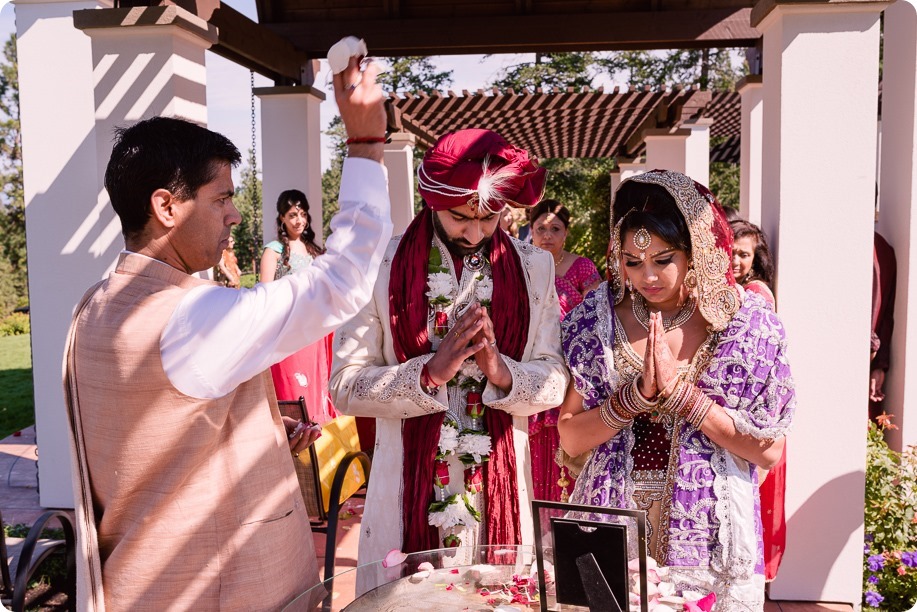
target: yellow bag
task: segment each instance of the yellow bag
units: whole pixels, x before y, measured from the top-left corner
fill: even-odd
[[[341,415],[326,424],[322,430],[322,436],[313,444],[318,464],[323,505],[325,513],[329,511],[332,485],[337,468],[347,453],[360,450],[356,421],[354,417]],[[356,459],[348,466],[340,497],[341,501],[346,500],[365,484],[366,479],[362,466]],[[310,453],[302,452],[298,459],[306,466],[311,467]]]

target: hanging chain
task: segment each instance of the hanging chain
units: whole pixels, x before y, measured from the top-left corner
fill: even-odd
[[[253,174],[256,174],[256,109],[254,89],[254,72],[250,70],[250,87],[251,95],[250,102],[251,124],[251,137],[250,164]]]
[[[252,199],[251,203],[252,211],[251,236],[254,247],[255,255],[252,262],[253,270],[257,275],[258,258],[257,254],[260,253],[262,242],[262,196],[257,177],[257,158],[256,154],[257,144],[256,117],[256,103],[254,89],[254,72],[250,70],[250,103],[251,125],[251,143],[249,163],[251,175],[249,193]]]

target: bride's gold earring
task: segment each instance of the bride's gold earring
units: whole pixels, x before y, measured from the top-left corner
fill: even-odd
[[[690,294],[694,295],[698,286],[698,281],[696,272],[692,265],[690,265],[689,269],[684,278],[683,285],[688,289]]]

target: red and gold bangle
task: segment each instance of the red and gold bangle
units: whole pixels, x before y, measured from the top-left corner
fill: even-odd
[[[599,414],[602,421],[609,429],[617,430],[621,430],[629,426],[633,423],[633,419],[621,418],[619,415],[619,411],[615,409],[616,400],[614,396],[601,405],[599,409]]]
[[[646,398],[639,389],[639,377],[636,377],[631,384],[632,389],[629,395],[639,412],[650,412],[655,411],[658,407],[658,401],[654,398]]]
[[[659,410],[664,413],[675,414],[682,416],[688,402],[690,398],[693,385],[681,379],[676,385],[673,391],[665,400],[660,403]]]

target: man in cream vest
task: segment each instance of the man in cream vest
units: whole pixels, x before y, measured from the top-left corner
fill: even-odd
[[[450,546],[531,544],[533,533],[530,505],[531,469],[528,447],[528,416],[561,404],[568,380],[560,350],[559,309],[551,254],[509,237],[497,224],[504,206],[529,207],[541,198],[546,173],[529,155],[490,130],[463,130],[443,136],[426,154],[417,175],[424,206],[404,234],[391,240],[370,304],[338,332],[331,384],[336,408],[350,415],[376,417],[377,439],[359,546],[360,564],[381,560],[391,548],[409,552]],[[361,592],[389,578],[365,569],[356,577]]]
[[[325,255],[306,271],[251,290],[235,291],[192,276],[216,265],[240,216],[232,201],[231,167],[239,161],[239,151],[223,136],[178,119],[153,118],[118,133],[104,182],[121,223],[126,246],[112,275],[88,291],[74,314],[65,362],[65,383],[71,427],[79,541],[78,608],[88,610],[278,610],[319,581],[309,523],[299,492],[290,453],[306,448],[318,433],[302,434],[280,419],[268,367],[332,331],[367,304],[391,230],[386,174],[381,163],[385,118],[382,93],[371,66],[361,76],[354,58],[334,80],[337,103],[352,143],[343,170],[340,204]]]

